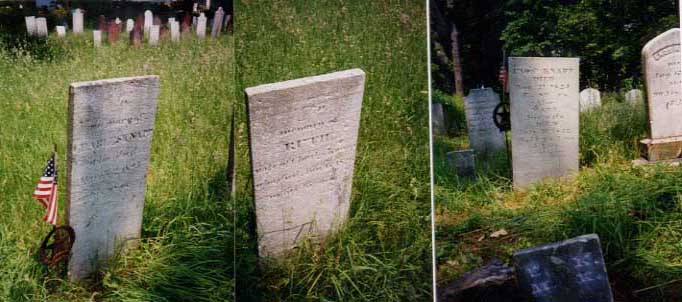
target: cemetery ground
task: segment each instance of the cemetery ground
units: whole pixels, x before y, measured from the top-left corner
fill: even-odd
[[[68,35],[63,41],[53,36],[47,41],[32,41],[11,45],[0,45],[0,103],[4,109],[0,111],[0,173],[3,177],[0,185],[0,267],[0,301],[190,301],[224,301],[233,298],[233,231],[232,204],[228,199],[226,171],[228,149],[229,125],[234,93],[233,37],[229,36],[199,41],[189,37],[176,45],[166,41],[155,47],[129,48],[127,41],[94,49],[92,45],[92,33],[87,31],[81,36]],[[60,204],[59,223],[64,224],[66,177],[67,109],[69,84],[73,82],[151,74],[160,75],[160,92],[151,152],[140,247],[117,259],[90,284],[79,285],[68,281],[57,272],[48,270],[38,262],[36,254],[41,240],[51,228],[41,220],[45,210],[30,196],[55,143],[57,147],[60,182]]]
[[[431,240],[428,129],[428,110],[425,19],[424,1],[380,1],[340,2],[280,1],[238,2],[235,9],[240,15],[237,37],[237,71],[238,91],[257,85],[355,68],[363,69],[367,78],[361,117],[349,218],[344,227],[319,245],[307,241],[281,261],[258,257],[249,157],[245,100],[237,100],[237,230],[237,300],[246,301],[430,301],[432,297]]]
[[[682,231],[682,203],[681,168],[664,165],[634,166],[630,162],[638,157],[637,140],[646,137],[647,119],[644,104],[631,105],[624,101],[622,94],[607,93],[602,96],[603,106],[580,114],[580,154],[581,170],[576,176],[564,180],[540,183],[521,190],[513,190],[505,153],[477,161],[477,181],[457,177],[453,168],[449,168],[445,158],[447,151],[466,149],[468,144],[462,99],[440,94],[433,98],[445,102],[454,119],[461,122],[452,124],[449,135],[435,135],[434,140],[434,186],[436,226],[437,278],[440,289],[466,272],[479,267],[496,258],[510,263],[511,254],[520,249],[553,242],[589,233],[596,233],[600,237],[615,301],[679,301],[682,297]]]

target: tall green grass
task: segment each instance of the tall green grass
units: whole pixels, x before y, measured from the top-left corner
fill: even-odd
[[[237,299],[244,301],[431,301],[431,262],[428,142],[428,111],[425,7],[423,1],[277,1],[237,1],[235,10],[239,12],[237,23],[238,91],[251,86],[353,68],[362,68],[367,75],[356,161],[350,217],[344,229],[320,245],[305,244],[285,260],[278,262],[257,258],[248,146],[245,106],[243,97],[237,104],[238,125],[237,228]]]
[[[233,229],[232,204],[227,197],[226,169],[229,123],[234,96],[234,39],[228,36],[200,41],[188,39],[178,44],[164,43],[157,47],[129,48],[126,43],[94,49],[92,45],[92,34],[88,32],[81,37],[70,36],[63,40],[52,38],[48,41],[1,46],[0,54],[0,190],[0,301],[232,301],[234,289],[233,268]],[[82,285],[71,284],[55,272],[48,272],[35,258],[40,241],[50,228],[40,220],[44,211],[30,196],[55,142],[60,159],[58,166],[62,176],[60,221],[64,222],[65,174],[68,87],[71,82],[153,74],[160,75],[160,89],[145,200],[141,247],[127,255],[114,260],[94,283]],[[37,53],[31,43],[40,43]]]
[[[445,164],[443,155],[453,141],[460,141],[461,137],[436,137],[436,164],[435,195],[437,223],[436,239],[439,285],[443,286],[466,271],[477,267],[494,258],[510,261],[511,254],[518,249],[565,239],[587,233],[596,233],[600,236],[615,297],[619,301],[679,301],[681,295],[682,263],[680,221],[682,210],[682,168],[662,165],[633,167],[630,161],[638,157],[637,141],[646,136],[647,122],[644,104],[628,105],[613,93],[603,96],[603,106],[580,115],[580,146],[581,172],[570,180],[540,183],[527,189],[513,191],[510,177],[480,169],[477,182],[462,180]],[[504,228],[510,235],[490,239],[490,233]]]

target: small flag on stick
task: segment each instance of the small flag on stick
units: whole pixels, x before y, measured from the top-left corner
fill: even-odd
[[[58,207],[57,200],[57,170],[55,160],[55,153],[53,152],[51,157],[48,161],[43,174],[38,183],[33,194],[33,196],[46,210],[43,220],[48,223],[53,225],[57,225],[57,211]]]

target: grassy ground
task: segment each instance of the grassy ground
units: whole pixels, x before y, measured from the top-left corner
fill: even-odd
[[[526,190],[512,191],[507,164],[505,160],[494,162],[488,169],[482,161],[477,182],[460,179],[445,165],[444,152],[466,147],[466,136],[460,131],[453,131],[453,135],[437,137],[435,141],[435,192],[436,204],[438,281],[440,286],[494,258],[509,262],[511,254],[518,249],[565,239],[587,233],[596,233],[600,236],[616,301],[679,301],[682,297],[682,245],[682,184],[682,168],[665,166],[633,167],[629,161],[637,157],[636,141],[646,136],[647,119],[643,105],[635,106],[624,103],[621,97],[607,93],[600,108],[581,115],[580,127],[581,171],[575,178],[562,182],[549,182],[536,185]],[[498,238],[491,238],[489,234],[504,228],[509,234]],[[461,106],[455,106],[454,112],[461,110]]]
[[[278,263],[256,258],[256,241],[253,234],[253,205],[249,167],[244,100],[238,101],[238,158],[237,275],[238,301],[429,301],[431,297],[431,263],[428,140],[428,102],[427,98],[425,12],[424,1],[237,1],[235,10],[240,13],[237,22],[238,92],[249,86],[360,67],[367,73],[367,79],[356,161],[350,218],[343,230],[328,240],[320,247],[305,245],[284,261]]]
[[[98,49],[92,47],[91,34],[87,33],[82,37],[68,37],[65,41],[53,40],[31,46],[0,47],[0,117],[0,239],[0,301],[233,301],[233,226],[231,202],[227,200],[225,167],[227,160],[228,132],[234,94],[233,38],[225,36],[200,42],[189,40],[177,45],[163,44],[156,48],[128,49],[127,43]],[[56,273],[48,271],[35,260],[38,246],[50,227],[41,221],[43,210],[30,196],[54,143],[62,160],[58,164],[64,185],[67,118],[68,85],[72,82],[148,74],[160,75],[161,83],[146,194],[141,248],[113,262],[110,267],[93,285],[81,286],[68,283]],[[62,184],[60,196],[63,222],[65,188]]]

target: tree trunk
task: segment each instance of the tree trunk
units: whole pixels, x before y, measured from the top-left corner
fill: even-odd
[[[452,53],[453,67],[454,79],[455,95],[464,97],[463,84],[461,70],[461,60],[459,51],[458,34],[457,30],[455,25],[453,24],[451,36],[452,44]]]

